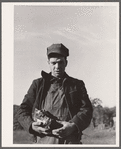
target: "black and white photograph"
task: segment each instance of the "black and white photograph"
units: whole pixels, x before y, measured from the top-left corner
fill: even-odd
[[[2,3],[2,147],[119,147],[119,2],[45,2],[31,2],[5,3]]]

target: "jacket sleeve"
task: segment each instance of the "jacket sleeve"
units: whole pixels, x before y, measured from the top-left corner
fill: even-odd
[[[29,89],[23,100],[22,104],[21,104],[17,113],[18,119],[18,121],[21,125],[26,131],[30,132],[30,127],[33,121],[32,118],[32,111],[33,105],[35,101],[36,95],[36,81],[33,81],[32,84]]]
[[[78,97],[79,103],[78,101],[79,110],[76,115],[75,114],[71,120],[71,122],[74,122],[75,123],[77,127],[80,132],[82,131],[88,127],[91,121],[92,117],[93,110],[92,105],[89,99],[86,88],[85,89],[85,85],[83,81],[79,81],[81,82],[79,83],[77,88],[78,90]]]

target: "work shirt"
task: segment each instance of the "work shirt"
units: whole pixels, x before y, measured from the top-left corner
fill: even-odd
[[[67,121],[69,121],[70,118],[68,112],[69,108],[68,110],[67,105],[65,98],[65,96],[63,88],[63,79],[54,78],[53,77],[50,81],[51,84],[44,101],[43,101],[42,105],[42,109],[46,109],[44,110],[48,111],[55,116],[60,120]],[[63,144],[64,142],[64,140],[56,137],[50,136],[46,136],[42,138],[39,138],[38,136],[37,143],[42,144]]]

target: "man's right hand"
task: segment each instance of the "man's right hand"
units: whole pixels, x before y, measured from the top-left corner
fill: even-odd
[[[38,122],[33,122],[32,125],[32,129],[40,134],[42,133],[46,135],[49,134],[48,129],[46,128],[44,128],[39,125],[42,123]]]

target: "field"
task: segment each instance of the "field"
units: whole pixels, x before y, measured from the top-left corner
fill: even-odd
[[[106,145],[104,144],[115,145],[116,143],[116,134],[115,130],[111,129],[104,129],[102,130],[94,129],[90,127],[88,128],[84,131],[83,130],[82,143],[85,144],[89,144]],[[16,144],[31,144],[33,143],[32,138],[32,136],[26,132],[24,131],[20,131],[21,130],[17,131],[14,131],[13,134],[13,143]]]
[[[115,145],[116,143],[116,131],[113,129],[101,129],[103,130],[93,129],[87,128],[83,133],[82,139],[82,143],[85,144],[93,144],[97,145],[95,144],[99,145],[99,144],[103,145],[107,145],[107,144],[111,145]]]

